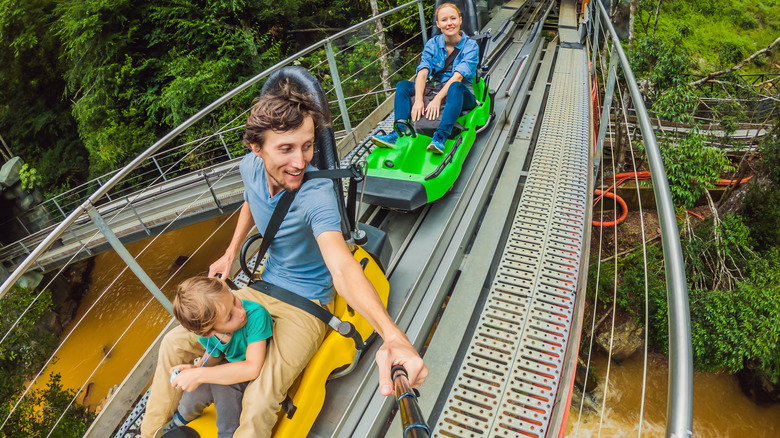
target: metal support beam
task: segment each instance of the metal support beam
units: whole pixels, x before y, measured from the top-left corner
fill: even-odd
[[[427,27],[425,21],[424,10],[423,6],[422,1],[418,1],[418,11],[420,22],[421,33],[423,41],[423,47],[427,42]]]
[[[152,157],[152,160],[157,168],[164,181],[167,181],[167,179],[163,171],[159,165],[155,157]]]
[[[352,130],[347,109],[338,71],[330,38],[326,43],[325,46],[329,67],[333,81],[334,87],[337,97],[343,123],[344,123],[346,133],[350,133]]]
[[[222,135],[221,133],[222,132],[218,133],[219,138],[225,150],[229,160],[233,158]]]
[[[616,76],[617,54],[615,50],[615,42],[613,41],[611,52],[609,71],[608,78],[606,85],[605,95],[600,122],[598,136],[596,144],[596,153],[594,157],[593,169],[595,178],[602,159],[603,144],[605,140],[606,130],[609,123],[609,116],[611,109],[613,99],[616,80]]]
[[[147,235],[151,236],[151,232],[150,231],[143,221],[140,216],[135,209],[129,199],[130,198],[125,198],[127,205],[131,210],[136,218],[143,228]]]
[[[116,236],[94,206],[90,202],[86,202],[81,206],[89,215],[90,217],[109,243],[121,258],[142,283],[154,296],[167,311],[172,314],[172,304],[141,267]]]

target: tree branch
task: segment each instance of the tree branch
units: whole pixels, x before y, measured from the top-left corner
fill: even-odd
[[[697,87],[715,78],[738,70],[742,68],[754,59],[759,56],[771,50],[776,45],[780,42],[780,37],[779,37],[768,46],[754,53],[750,56],[738,64],[729,69],[724,70],[717,72],[712,73],[699,80],[689,83],[689,86],[693,87]]]

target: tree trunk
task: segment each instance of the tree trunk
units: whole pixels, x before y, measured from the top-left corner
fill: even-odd
[[[6,162],[10,160],[13,156],[13,155],[10,150],[10,149],[5,142],[2,136],[0,134],[0,143],[2,143],[3,147],[4,148],[0,148],[0,152]]]
[[[387,59],[387,49],[385,40],[385,36],[381,20],[381,19],[375,22],[379,48],[381,69],[382,67],[381,76],[381,80],[383,88],[385,91],[385,96],[389,97],[391,93],[391,89],[389,79],[390,75],[390,71]],[[373,16],[379,15],[377,0],[370,0],[370,1]]]
[[[697,87],[715,78],[738,70],[742,68],[757,57],[772,50],[780,41],[780,37],[779,37],[766,47],[757,51],[738,64],[728,69],[712,73],[699,80],[689,83],[689,86],[693,87]]]
[[[634,37],[634,27],[636,11],[636,0],[631,0],[629,8],[630,8],[630,12],[628,30],[629,34],[628,39],[628,58],[632,58],[632,53]]]
[[[653,30],[653,36],[655,36],[657,31],[658,21],[660,12],[660,8],[663,0],[658,0],[658,1],[655,13],[655,18]]]

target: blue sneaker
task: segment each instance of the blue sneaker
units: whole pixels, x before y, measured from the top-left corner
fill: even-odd
[[[444,142],[439,140],[435,137],[431,141],[426,150],[435,154],[443,154],[445,146],[444,147]]]
[[[154,438],[159,438],[163,436],[168,432],[176,428],[184,426],[188,423],[181,415],[179,412],[175,412],[171,420],[165,425],[159,428],[155,433]]]
[[[372,136],[372,140],[377,146],[387,148],[393,148],[397,141],[399,137],[397,133],[393,129],[389,134]]]

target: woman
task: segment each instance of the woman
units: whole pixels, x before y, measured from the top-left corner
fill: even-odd
[[[436,25],[442,33],[429,39],[424,48],[415,81],[400,81],[397,85],[395,97],[395,120],[409,120],[416,121],[424,116],[430,120],[436,119],[441,112],[441,121],[432,138],[427,150],[437,154],[443,154],[445,141],[449,135],[456,120],[462,110],[470,110],[477,105],[473,94],[472,83],[476,73],[479,49],[477,43],[461,32],[462,14],[455,4],[443,3],[436,10]],[[443,84],[441,89],[425,108],[423,97],[428,76]],[[371,137],[380,147],[394,147],[399,135],[394,131],[388,134]],[[447,67],[446,58],[458,49],[452,62]],[[441,103],[446,97],[446,102],[442,111]]]

